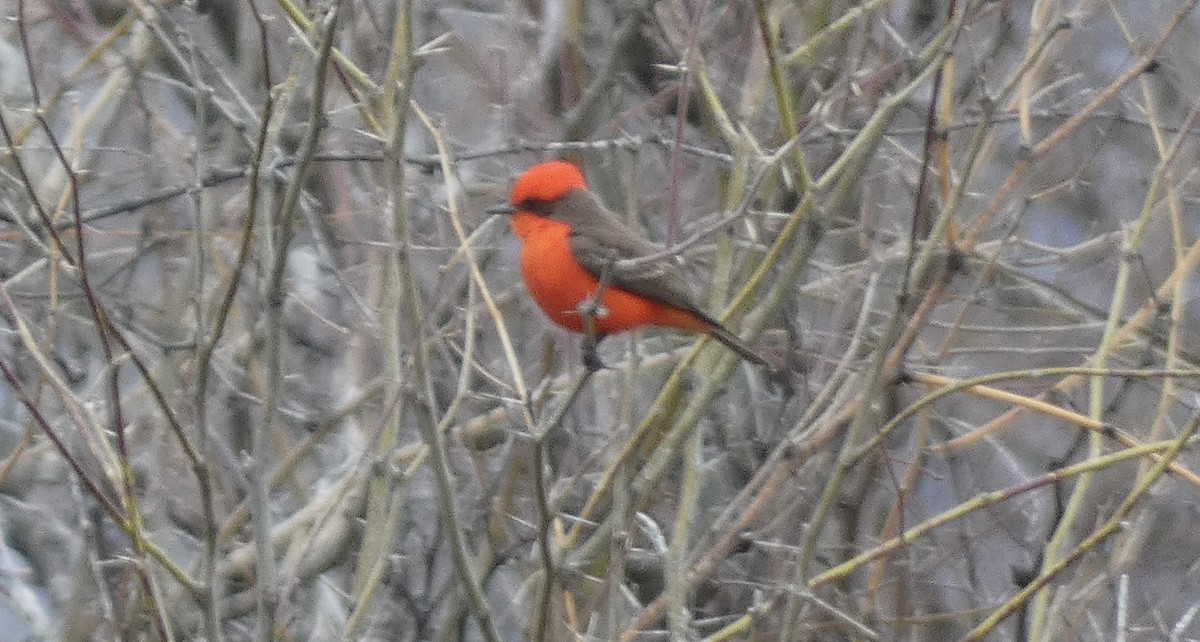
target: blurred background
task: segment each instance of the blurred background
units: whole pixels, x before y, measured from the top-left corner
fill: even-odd
[[[7,640],[956,640],[1186,640],[1200,638],[1197,423],[1197,265],[1200,260],[1196,128],[1200,112],[1199,19],[1193,1],[707,1],[103,0],[1,1],[0,135],[0,638]],[[549,324],[524,291],[508,221],[487,214],[526,167],[554,157],[578,163],[602,201],[649,238],[671,247],[705,307],[769,358],[769,368],[742,363],[730,351],[669,330],[610,337],[600,349],[608,369],[584,376],[578,339]]]

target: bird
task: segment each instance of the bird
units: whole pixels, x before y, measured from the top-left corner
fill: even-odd
[[[584,334],[584,364],[593,369],[603,367],[594,350],[603,337],[647,326],[670,328],[711,336],[754,365],[767,363],[756,351],[695,303],[690,286],[672,260],[662,260],[622,265],[621,261],[662,253],[663,248],[639,235],[609,210],[589,191],[582,171],[569,161],[553,160],[531,166],[517,178],[512,187],[508,204],[489,208],[489,212],[510,215],[512,229],[521,242],[520,271],[531,297],[551,321],[570,331]]]

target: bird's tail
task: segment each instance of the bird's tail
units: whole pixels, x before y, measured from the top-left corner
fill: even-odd
[[[700,310],[692,309],[669,308],[664,306],[659,312],[658,325],[677,328],[703,334],[708,334],[732,350],[745,360],[758,365],[766,365],[766,360],[717,320]]]
[[[758,365],[762,365],[766,364],[765,359],[729,330],[714,320],[710,320],[713,322],[709,325],[709,331],[713,337],[732,350],[742,358],[750,362]]]

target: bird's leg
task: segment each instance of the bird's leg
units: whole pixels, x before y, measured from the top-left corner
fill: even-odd
[[[595,335],[585,334],[582,340],[582,360],[585,367],[591,373],[607,368],[606,364],[601,360],[597,349],[599,344],[603,339],[605,335]]]
[[[604,336],[596,326],[596,319],[605,317],[608,312],[601,304],[604,294],[611,283],[613,267],[617,259],[616,253],[611,253],[604,264],[599,276],[597,290],[594,295],[579,304],[577,310],[582,316],[584,332],[582,346],[584,366],[591,372],[606,368],[598,354],[597,348]]]

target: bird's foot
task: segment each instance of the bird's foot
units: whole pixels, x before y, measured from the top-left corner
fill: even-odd
[[[606,318],[610,313],[608,309],[601,304],[601,293],[597,292],[596,294],[586,299],[576,307],[576,312],[582,316],[585,321]]]

